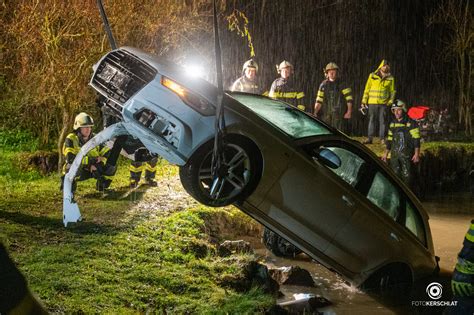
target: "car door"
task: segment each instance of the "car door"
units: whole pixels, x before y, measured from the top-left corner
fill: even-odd
[[[359,205],[359,201],[352,197],[354,188],[339,176],[344,176],[346,180],[355,185],[355,178],[361,165],[354,155],[344,155],[345,151],[334,152],[339,156],[341,163],[339,167],[340,175],[336,174],[331,168],[322,163],[317,153],[329,143],[323,142],[314,142],[301,146],[299,151],[292,156],[287,168],[277,182],[273,185],[260,209],[266,209],[267,215],[319,251],[324,253],[339,230],[345,226]]]

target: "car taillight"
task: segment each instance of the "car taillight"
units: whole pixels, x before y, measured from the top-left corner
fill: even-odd
[[[161,80],[162,85],[166,87],[178,95],[186,104],[205,116],[211,116],[215,114],[215,107],[208,101],[204,98],[194,93],[193,93],[174,81],[164,76],[163,76]]]

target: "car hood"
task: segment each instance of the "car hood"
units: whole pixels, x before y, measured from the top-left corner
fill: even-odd
[[[131,47],[122,47],[119,49],[129,52],[147,63],[151,66],[158,70],[160,74],[169,78],[182,85],[193,92],[203,97],[211,103],[215,105],[218,91],[217,87],[201,78],[189,76],[183,67],[178,65],[163,58],[158,57],[139,49]]]

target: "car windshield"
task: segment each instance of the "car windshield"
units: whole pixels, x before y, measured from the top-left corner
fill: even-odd
[[[298,109],[290,105],[283,102],[259,96],[249,94],[233,93],[229,93],[234,98],[261,117],[293,138],[300,138],[319,135],[329,134],[333,133],[330,130]]]

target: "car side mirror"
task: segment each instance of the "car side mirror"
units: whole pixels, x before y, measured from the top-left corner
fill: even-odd
[[[323,164],[330,168],[335,169],[339,168],[341,165],[341,161],[339,157],[332,151],[328,149],[324,148],[323,149],[319,149],[317,152],[316,159]]]

